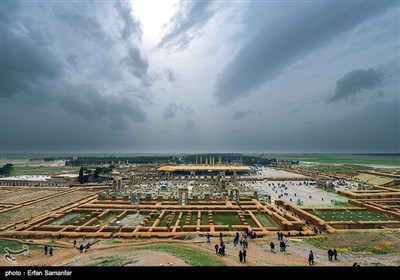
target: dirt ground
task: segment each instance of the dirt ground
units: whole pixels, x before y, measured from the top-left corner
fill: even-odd
[[[95,242],[87,252],[80,253],[78,249],[73,247],[70,239],[52,243],[41,240],[33,241],[41,247],[30,250],[27,256],[22,255],[16,256],[17,260],[16,264],[7,263],[4,258],[0,258],[0,266],[58,266],[62,265],[73,266],[96,266],[100,265],[109,266],[187,266],[186,262],[180,258],[164,252],[154,251],[143,246],[148,245],[165,244],[184,245],[189,246],[210,254],[215,255],[214,245],[219,242],[218,238],[212,238],[210,244],[206,242],[205,237],[197,237],[188,241],[152,239],[148,240],[106,241]],[[396,251],[392,253],[382,254],[345,253],[339,252],[337,261],[329,261],[326,250],[318,248],[299,238],[288,238],[289,244],[286,253],[279,252],[277,237],[272,237],[250,240],[247,250],[247,263],[239,262],[238,254],[241,247],[234,247],[232,237],[225,237],[226,249],[226,256],[217,256],[228,266],[308,266],[307,256],[310,250],[314,252],[315,266],[351,266],[355,261],[362,266],[400,266],[400,250],[396,244]],[[55,249],[52,257],[44,255],[43,244],[52,244]],[[349,245],[353,242],[352,238],[360,239],[358,235],[350,235],[345,237]],[[368,235],[366,243],[379,237],[380,233]],[[275,252],[271,252],[269,244],[272,240],[275,244]],[[400,238],[398,234],[390,238]],[[0,248],[3,253],[5,248]],[[347,243],[342,241],[340,245]]]

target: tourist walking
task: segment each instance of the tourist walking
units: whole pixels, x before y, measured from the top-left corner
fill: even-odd
[[[215,244],[214,249],[215,247],[216,254],[218,254],[218,250],[219,246],[218,244]]]
[[[309,265],[314,265],[314,257],[313,252],[314,251],[310,250],[308,258]]]
[[[210,243],[210,234],[208,232],[206,236],[207,236],[207,243]]]
[[[48,251],[48,245],[45,245],[44,248],[45,255],[47,255]]]
[[[223,232],[220,232],[219,237],[222,242],[223,235],[222,234],[222,233]]]
[[[272,252],[274,252],[275,245],[272,241],[270,244],[271,253]]]
[[[243,249],[243,262],[246,262],[246,259],[247,253],[245,249]]]
[[[241,263],[243,260],[243,254],[242,250],[239,250],[239,259]]]
[[[54,247],[50,246],[49,251],[49,255],[52,256],[53,256],[53,248]]]
[[[75,239],[73,243],[74,247],[76,247],[77,241]]]
[[[337,251],[334,247],[333,251],[333,255],[336,261],[337,259]]]
[[[332,261],[333,253],[332,249],[329,249],[327,253],[328,253],[328,257],[329,261]]]
[[[81,244],[79,248],[81,254],[83,252],[84,248],[83,244]]]

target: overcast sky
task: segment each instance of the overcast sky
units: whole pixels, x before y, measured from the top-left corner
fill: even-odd
[[[399,79],[400,30],[399,1],[264,1],[190,1],[142,0],[133,2],[113,1],[89,1],[69,3],[65,1],[1,1],[1,108],[0,143],[2,152],[17,151],[188,152],[400,152]]]

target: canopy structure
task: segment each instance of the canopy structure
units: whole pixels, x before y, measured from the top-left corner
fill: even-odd
[[[253,169],[247,166],[239,166],[219,165],[178,165],[176,166],[163,166],[159,168],[158,167],[158,171],[172,171],[170,172],[177,171],[209,171],[207,170],[216,171],[230,171],[245,172],[249,172]]]

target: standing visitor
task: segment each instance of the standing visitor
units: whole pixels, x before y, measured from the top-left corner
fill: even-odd
[[[313,252],[314,251],[310,250],[308,259],[309,265],[314,265],[314,257]]]
[[[334,247],[333,252],[333,254],[336,261],[337,259],[337,251]]]

